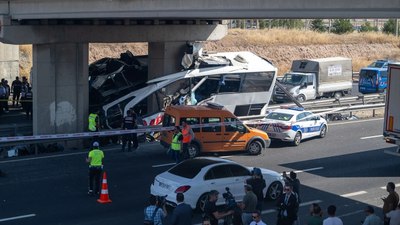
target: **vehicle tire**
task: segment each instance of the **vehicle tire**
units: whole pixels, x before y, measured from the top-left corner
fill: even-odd
[[[193,143],[193,142],[189,144],[188,149],[188,156],[189,158],[193,158],[197,157],[200,153],[200,148],[198,144],[197,143]]]
[[[303,102],[306,101],[306,97],[302,94],[300,94],[297,98],[298,103],[299,102]]]
[[[300,144],[302,136],[300,132],[297,132],[295,136],[293,141],[293,145],[298,146]]]
[[[205,193],[201,195],[197,202],[196,207],[196,211],[200,212],[201,213],[205,212],[204,211],[204,207],[206,203],[207,200],[208,202],[208,193]]]
[[[341,92],[335,92],[333,97],[336,99],[339,99],[343,96]]]
[[[319,137],[322,138],[324,138],[326,135],[327,131],[327,127],[328,126],[324,125],[323,126],[321,129]]]
[[[283,186],[281,182],[277,181],[275,181],[268,187],[265,198],[267,200],[271,200],[275,201],[276,200],[282,195],[283,191]]]
[[[247,150],[250,155],[257,155],[261,154],[261,152],[263,148],[263,147],[260,141],[255,140],[253,141],[248,145]]]

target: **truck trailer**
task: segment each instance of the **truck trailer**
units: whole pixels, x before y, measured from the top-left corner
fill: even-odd
[[[292,63],[291,71],[284,75],[280,82],[290,94],[300,102],[325,97],[329,98],[332,97],[339,98],[351,92],[352,88],[352,62],[350,58],[338,57],[329,57],[331,58],[326,58],[302,60],[294,60]],[[279,88],[275,88],[273,98],[274,102],[282,102],[289,101],[290,98]]]
[[[389,143],[395,144],[400,147],[400,62],[389,64],[388,71],[388,83],[386,97],[385,114],[384,118],[383,135],[386,142]],[[399,148],[397,148],[397,153],[399,153]]]

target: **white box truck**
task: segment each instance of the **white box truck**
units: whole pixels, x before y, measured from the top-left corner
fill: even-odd
[[[388,81],[386,97],[385,113],[384,120],[383,133],[385,141],[400,146],[400,62],[396,62],[398,63],[389,64],[388,71]],[[399,151],[397,148],[397,153]]]
[[[290,94],[300,102],[315,99],[322,97],[332,97],[339,98],[352,91],[352,62],[350,58],[338,57],[329,57],[331,58],[326,58],[302,60],[294,60],[292,63],[291,71],[284,75],[280,82]],[[276,87],[274,91],[273,100],[276,102],[284,102],[290,99],[281,89]]]

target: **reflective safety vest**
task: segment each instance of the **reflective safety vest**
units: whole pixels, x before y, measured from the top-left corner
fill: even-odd
[[[91,131],[95,131],[97,130],[97,126],[96,119],[98,115],[94,113],[91,113],[89,116],[88,125],[88,129]]]
[[[104,152],[99,149],[94,149],[90,151],[88,157],[92,158],[91,159],[90,164],[90,166],[102,166],[102,161],[104,157]]]
[[[171,144],[171,149],[175,151],[180,151],[181,149],[181,142],[179,140],[179,136],[183,134],[179,133],[178,134],[174,134]]]

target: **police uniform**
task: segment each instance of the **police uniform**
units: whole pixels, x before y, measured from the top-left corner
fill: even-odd
[[[128,141],[128,151],[131,151],[131,146],[133,143],[133,148],[136,149],[138,148],[138,143],[137,134],[135,133],[130,133],[132,134],[127,134],[123,135],[122,140],[122,151],[126,150],[125,149],[126,144]],[[123,119],[123,124],[122,128],[125,130],[128,130],[137,128],[135,118],[131,113],[127,113],[129,114]]]
[[[103,151],[99,149],[99,143],[94,141],[93,145],[93,149],[89,152],[88,156],[89,168],[89,190],[88,194],[92,195],[94,193],[99,194],[100,187],[101,173],[102,175],[103,165],[102,160],[104,159],[104,155]]]
[[[179,131],[178,133],[174,133],[171,144],[170,148],[171,148],[172,157],[175,159],[176,163],[179,163],[180,161],[181,146],[181,142],[183,138],[182,135],[183,134]]]
[[[98,131],[98,115],[95,113],[90,113],[88,120],[88,127],[89,131],[96,132]]]

